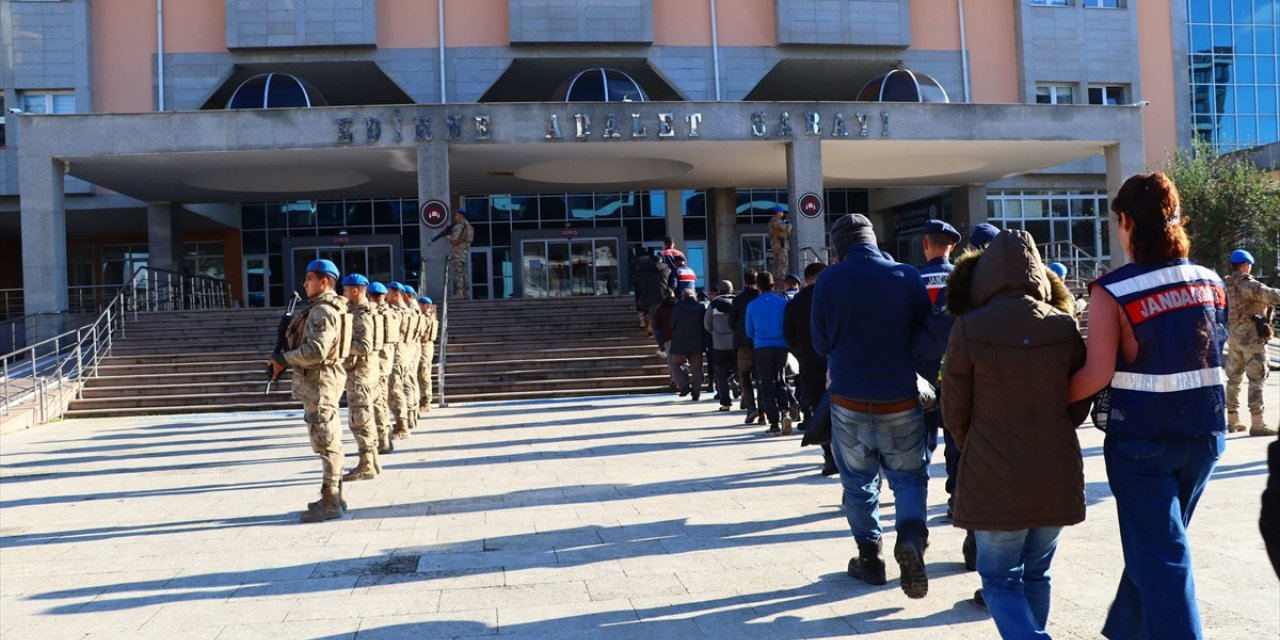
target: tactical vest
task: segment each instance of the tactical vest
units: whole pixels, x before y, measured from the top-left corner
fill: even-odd
[[[385,339],[385,305],[379,304],[375,306],[371,306],[372,322],[371,349],[373,353],[377,353],[383,348]]]
[[[1180,259],[1145,265],[1128,264],[1095,280],[1102,290],[1114,298],[1132,328],[1139,347],[1136,361],[1126,364],[1119,357],[1110,386],[1110,405],[1105,427],[1109,434],[1146,439],[1199,437],[1225,432],[1225,400],[1222,352],[1226,337],[1226,296],[1221,279],[1211,270]]]
[[[388,305],[384,313],[384,344],[396,345],[400,343],[401,327],[401,315],[400,310],[392,306]]]
[[[339,327],[339,337],[323,361],[322,365],[331,365],[343,362],[349,356],[352,338],[352,325],[350,316],[347,311],[347,301],[343,298],[334,294],[322,296],[314,301],[301,313],[292,320],[286,333],[290,350],[298,348],[305,336],[306,319],[313,310],[319,305],[326,305],[332,308],[337,315]]]

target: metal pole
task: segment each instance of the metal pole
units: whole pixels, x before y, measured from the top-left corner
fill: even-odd
[[[441,298],[443,302],[441,316],[439,372],[439,407],[447,409],[448,405],[445,393],[446,389],[445,375],[447,363],[448,325],[450,270],[452,266],[452,261],[446,259],[444,272],[445,280]]]
[[[76,374],[77,386],[76,395],[78,399],[81,395],[80,391],[83,386],[83,374],[84,370],[83,361],[83,340],[81,330],[77,328],[76,336],[77,340],[76,345],[76,359],[77,363]]]

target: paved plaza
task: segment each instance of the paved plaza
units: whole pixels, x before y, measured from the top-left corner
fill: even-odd
[[[651,638],[660,640],[848,637],[980,639],[996,636],[990,617],[968,601],[980,579],[962,570],[961,532],[946,523],[940,464],[934,464],[930,495],[929,597],[915,602],[902,595],[892,562],[887,586],[871,587],[846,577],[844,568],[855,548],[841,512],[839,481],[819,476],[820,452],[799,447],[799,437],[765,438],[758,426],[742,426],[740,413],[720,414],[713,401],[641,396],[462,406],[432,412],[412,439],[384,459],[385,476],[345,488],[351,514],[339,521],[299,525],[296,514],[318,494],[319,463],[310,451],[299,411],[70,421],[5,435],[0,448],[0,638],[56,640],[75,638],[181,639],[296,638]],[[1257,530],[1258,499],[1266,481],[1265,450],[1270,439],[1232,436],[1190,530],[1207,639],[1280,638],[1280,592]],[[1122,565],[1114,508],[1103,469],[1100,431],[1081,428],[1089,507],[1087,522],[1066,530],[1056,559],[1050,631],[1057,638],[1096,638]],[[1267,389],[1272,424],[1277,418],[1279,375]]]

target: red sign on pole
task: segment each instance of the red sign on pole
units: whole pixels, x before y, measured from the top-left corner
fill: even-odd
[[[433,199],[423,203],[420,210],[420,217],[422,224],[430,228],[437,228],[444,225],[447,222],[449,213],[447,205],[442,201]]]
[[[798,199],[799,210],[802,215],[808,218],[816,218],[822,214],[823,210],[823,203],[821,197],[813,193],[806,193]]]
[[[579,230],[575,228],[565,228],[561,230],[561,236],[564,238],[569,239],[578,237],[579,233]]]

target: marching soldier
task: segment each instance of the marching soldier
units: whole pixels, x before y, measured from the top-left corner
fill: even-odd
[[[418,378],[420,391],[419,410],[425,413],[430,412],[433,399],[432,386],[433,363],[435,351],[435,342],[438,338],[438,327],[436,316],[435,306],[431,298],[425,296],[417,299],[424,317],[424,329],[422,333],[420,362],[418,370]]]
[[[403,295],[403,285],[397,282],[393,282],[388,285],[387,301],[389,317],[393,319],[389,324],[388,341],[394,335],[395,346],[390,372],[387,378],[388,394],[388,404],[393,422],[391,440],[400,440],[408,438],[409,434],[407,419],[408,407],[403,391],[403,379],[406,372],[405,363],[408,356],[408,346],[404,340],[408,320],[400,302]]]
[[[321,457],[322,473],[321,500],[309,504],[299,518],[304,522],[316,522],[339,518],[343,515],[345,507],[342,497],[342,476],[343,459],[338,407],[346,376],[342,365],[350,346],[351,330],[344,300],[335,293],[339,277],[338,269],[331,261],[320,259],[308,264],[303,285],[310,305],[290,322],[286,334],[288,351],[273,354],[269,362],[274,376],[288,367],[294,367],[293,398],[301,400],[313,450]]]
[[[379,282],[372,282],[368,288],[368,297],[374,313],[375,333],[377,337],[375,350],[377,357],[372,360],[376,363],[375,379],[376,387],[374,391],[373,406],[374,418],[377,429],[378,454],[388,454],[395,450],[390,438],[392,421],[388,403],[388,391],[387,378],[390,373],[394,357],[395,343],[389,340],[388,325],[390,316],[385,299],[388,290],[386,286]]]
[[[407,429],[411,432],[416,428],[418,420],[417,402],[419,397],[417,377],[418,365],[421,355],[420,334],[423,328],[423,318],[416,303],[416,291],[410,286],[404,284],[400,300],[404,315],[409,319],[402,344],[406,345],[407,355],[405,362],[405,374],[402,379],[403,393],[405,400],[405,417]]]
[[[469,277],[467,261],[469,251],[474,238],[474,229],[467,219],[465,210],[459,207],[454,214],[454,223],[450,231],[449,240],[452,248],[450,258],[454,291],[454,296],[459,299],[467,299],[469,295]]]
[[[381,346],[374,323],[380,320],[366,298],[369,281],[362,274],[350,274],[342,280],[343,294],[348,303],[348,309],[351,319],[351,350],[343,364],[346,374],[346,389],[350,429],[359,449],[359,461],[356,467],[343,476],[343,481],[373,480],[381,470],[378,454],[378,435],[373,406],[377,388],[378,354]]]
[[[1247,401],[1251,416],[1250,436],[1275,436],[1277,429],[1267,427],[1264,421],[1263,391],[1268,372],[1266,357],[1266,345],[1272,336],[1271,321],[1276,306],[1280,306],[1280,290],[1268,287],[1252,277],[1251,272],[1255,260],[1247,250],[1235,250],[1230,257],[1234,272],[1224,278],[1228,302],[1228,351],[1226,360],[1228,429],[1233,432],[1246,430],[1239,418],[1239,394],[1242,375],[1248,378]]]
[[[774,217],[768,224],[768,236],[773,259],[771,271],[773,273],[775,282],[782,283],[790,263],[789,241],[793,225],[786,221],[784,208],[776,204],[773,209]]]

